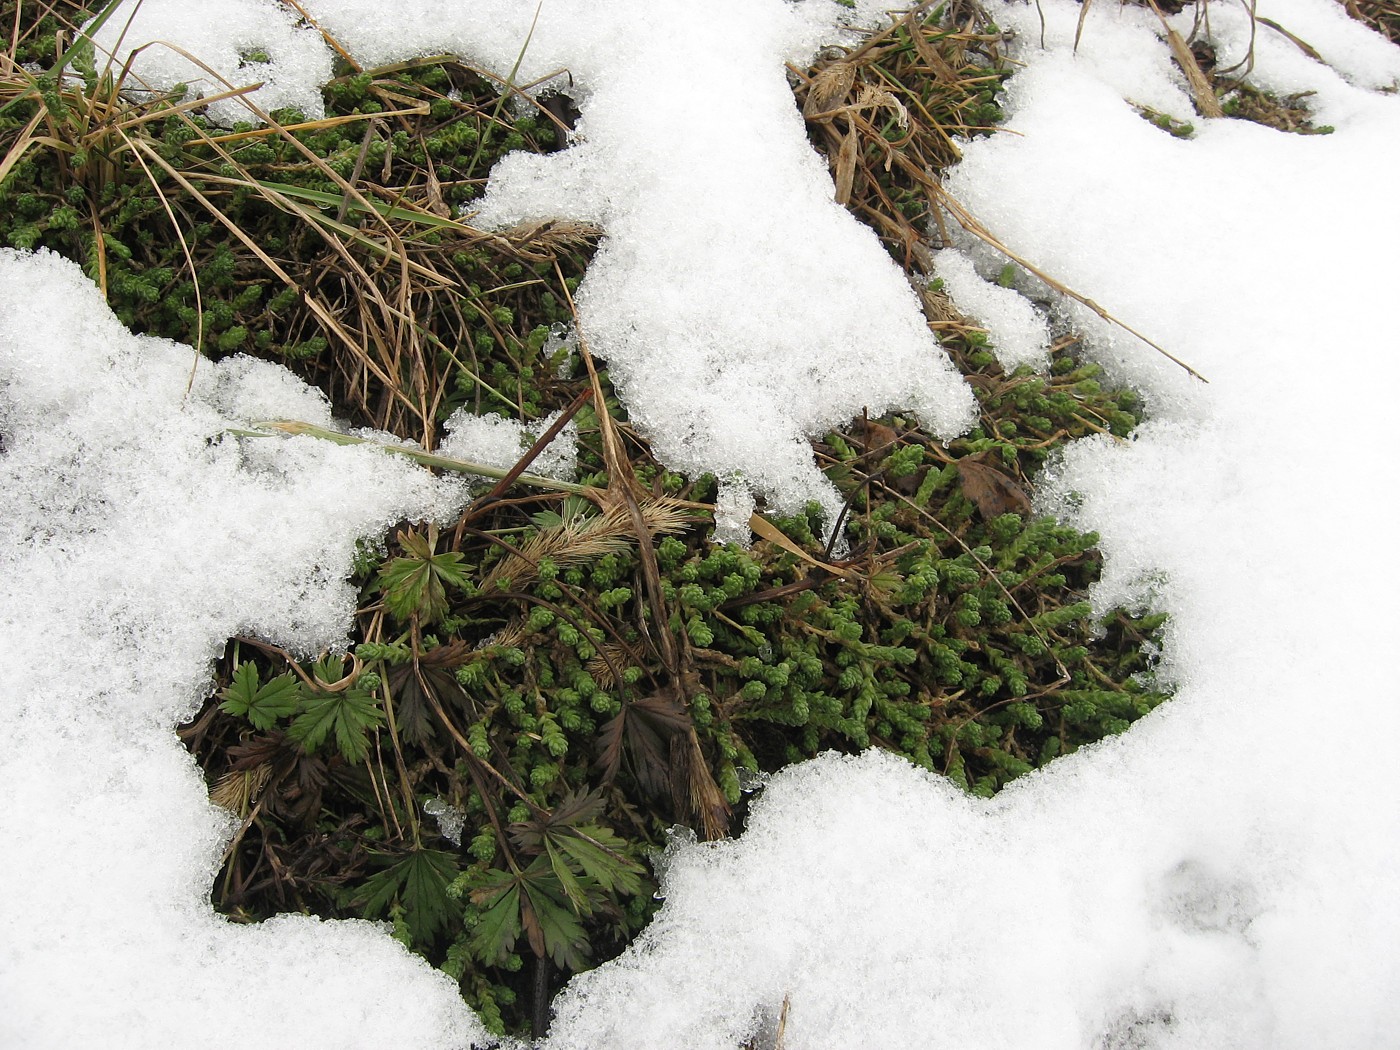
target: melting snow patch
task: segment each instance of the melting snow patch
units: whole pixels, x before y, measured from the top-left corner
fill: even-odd
[[[918,301],[871,231],[834,203],[831,179],[808,143],[782,65],[806,38],[808,26],[781,2],[694,5],[641,3],[608,5],[615,18],[577,17],[579,9],[560,5],[541,20],[557,16],[573,41],[569,65],[585,83],[576,145],[555,156],[511,155],[499,164],[475,221],[496,226],[567,215],[600,223],[607,233],[578,293],[580,328],[592,352],[604,358],[632,420],[666,465],[693,475],[709,470],[727,481],[724,502],[744,521],[744,489],[761,494],[779,511],[791,512],[814,500],[826,508],[828,527],[840,510],[839,496],[814,465],[808,439],[861,413],[910,409],[933,431],[949,437],[971,424],[974,400],[927,328]],[[677,76],[676,69],[704,69],[704,76]]]
[[[1037,307],[1014,290],[986,280],[977,271],[971,259],[957,248],[944,248],[934,256],[934,276],[942,280],[945,291],[958,309],[982,326],[987,332],[994,353],[1002,368],[1009,372],[1024,364],[1041,369],[1049,365],[1049,334],[1047,320]]]
[[[971,425],[975,401],[926,325],[918,300],[873,233],[836,204],[826,167],[809,145],[785,75],[785,61],[805,61],[832,30],[819,22],[835,5],[759,0],[716,0],[702,5],[648,0],[553,0],[536,11],[535,4],[487,0],[444,19],[440,4],[414,0],[389,6],[367,0],[313,0],[305,7],[335,39],[369,64],[452,50],[516,83],[533,83],[565,68],[582,111],[573,146],[556,156],[510,155],[493,172],[489,194],[472,221],[492,227],[563,216],[602,224],[607,234],[577,294],[582,334],[592,352],[605,360],[632,421],[667,466],[694,476],[707,471],[727,479],[726,502],[744,522],[755,492],[784,514],[816,500],[834,523],[841,500],[814,464],[808,439],[861,414],[907,409],[947,438]],[[286,61],[278,75],[314,85],[317,69]],[[207,45],[205,19],[190,42]],[[748,540],[741,526],[724,534]]]
[[[171,729],[198,708],[227,637],[248,631],[308,653],[342,640],[357,598],[347,583],[355,539],[407,516],[446,516],[453,487],[437,487],[427,473],[365,448],[344,448],[312,439],[242,439],[229,434],[254,419],[290,413],[327,423],[329,406],[279,368],[242,359],[198,366],[190,395],[191,348],[126,333],[76,266],[49,255],[26,256],[0,252],[0,485],[7,497],[0,523],[0,788],[6,861],[0,904],[0,964],[6,1007],[0,1014],[0,1045],[19,1047],[459,1046],[481,1031],[451,984],[367,922],[330,923],[290,916],[256,927],[238,927],[212,914],[207,895],[231,827]]]

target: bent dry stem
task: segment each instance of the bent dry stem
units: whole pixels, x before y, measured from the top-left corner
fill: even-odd
[[[304,422],[303,421],[260,421],[254,424],[263,430],[250,431],[238,430],[229,432],[242,437],[273,437],[278,434],[310,436],[344,446],[369,446],[384,452],[405,457],[428,467],[497,480],[506,479],[512,472],[479,463],[445,457],[408,446],[389,444],[369,438],[342,433]],[[542,489],[588,496],[601,495],[603,491],[594,486],[583,485],[527,473],[515,475],[515,480],[523,484]]]

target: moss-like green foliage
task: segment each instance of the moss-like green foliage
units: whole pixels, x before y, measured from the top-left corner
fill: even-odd
[[[215,357],[241,351],[286,363],[323,388],[359,422],[401,431],[432,445],[438,424],[459,406],[532,418],[545,411],[532,373],[549,326],[570,320],[563,284],[575,286],[591,247],[591,231],[565,226],[538,231],[526,251],[450,220],[481,190],[492,164],[510,150],[550,151],[561,145],[564,126],[547,111],[512,117],[500,103],[490,82],[464,66],[444,61],[342,74],[325,87],[327,119],[309,122],[293,110],[273,112],[273,125],[214,129],[199,111],[181,108],[183,91],[156,100],[129,94],[105,71],[75,64],[41,93],[17,76],[0,101],[15,103],[0,116],[0,148],[9,148],[36,114],[47,141],[28,148],[0,186],[0,245],[51,249],[81,263],[124,323],[134,330],[190,342]],[[54,62],[56,32],[69,41],[88,10],[67,5],[29,24],[40,12],[24,4],[20,52],[42,66]],[[13,2],[0,5],[0,24],[14,24]]]
[[[984,409],[980,428],[946,447],[898,419],[860,421],[817,446],[832,478],[849,498],[849,556],[835,561],[819,544],[822,523],[807,515],[778,521],[791,546],[761,541],[748,550],[708,543],[708,520],[665,494],[700,503],[713,496],[713,478],[690,485],[653,467],[639,471],[657,495],[640,497],[657,571],[654,594],[629,519],[578,496],[551,495],[469,508],[457,530],[404,529],[382,554],[366,551],[359,573],[363,604],[350,694],[370,698],[384,725],[360,718],[375,741],[367,755],[323,731],[313,752],[300,729],[332,670],[304,669],[319,685],[284,698],[273,687],[293,684],[284,660],[258,658],[255,679],[245,650],[230,655],[224,703],[198,720],[196,748],[224,802],[250,814],[256,783],[263,808],[231,859],[219,901],[229,911],[255,918],[294,906],[332,915],[388,914],[407,942],[459,978],[473,1004],[511,1031],[529,1023],[536,965],[574,971],[616,951],[654,907],[641,862],[675,822],[720,835],[741,815],[752,776],[825,751],[884,747],[984,795],[1045,762],[1125,727],[1165,698],[1152,689],[1144,650],[1163,618],[1092,617],[1086,594],[1100,568],[1093,537],[1025,512],[1026,479],[1058,443],[1094,430],[1125,431],[1135,422],[1133,398],[1101,388],[1096,371],[1061,349],[1048,376],[1000,373],[985,351],[964,343],[955,356],[973,377]],[[461,849],[448,845],[424,805],[458,807]],[[403,865],[423,865],[441,900],[411,901]],[[584,469],[601,468],[596,415],[585,428]],[[323,867],[328,840],[337,843],[334,879]],[[300,800],[307,782],[317,785],[314,809]],[[242,675],[241,707],[229,703]]]

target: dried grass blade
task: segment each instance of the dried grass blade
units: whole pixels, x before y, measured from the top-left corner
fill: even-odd
[[[1188,364],[1145,335],[1114,316],[1096,303],[1060,282],[1000,241],[936,182],[930,182],[929,187],[939,204],[949,212],[963,228],[1046,283],[1051,288],[1088,308],[1103,320],[1118,327],[1132,335],[1202,382],[1209,382],[1206,378]]]
[[[1073,53],[1077,54],[1085,24],[1092,4],[1092,0],[1082,0],[1081,9],[1078,16],[1073,43]]]
[[[369,197],[364,197],[359,200],[351,198],[346,206],[348,210],[361,214],[373,214],[383,218],[421,223],[426,226],[449,229],[476,237],[484,236],[481,231],[455,220],[436,215],[428,211],[405,204],[399,205],[389,205]],[[327,207],[336,207],[348,198],[343,195],[264,180],[249,180],[251,185]]]
[[[1258,16],[1257,20],[1261,24],[1281,34],[1296,46],[1306,55],[1315,61],[1326,64],[1318,51],[1309,44],[1272,19],[1264,16]]]
[[[299,288],[297,282],[273,259],[263,250],[251,236],[226,215],[196,186],[181,172],[168,163],[158,152],[144,142],[137,142],[137,148],[161,167],[188,193],[212,214],[272,272],[285,282],[288,287]],[[362,361],[408,410],[414,413],[417,409],[399,387],[345,329],[326,307],[312,296],[307,296],[305,300],[308,307],[322,324],[350,347],[355,348]]]
[[[34,132],[42,121],[44,116],[44,110],[40,108],[21,131],[0,163],[0,184],[3,184],[11,171],[32,147],[41,143],[44,138],[35,136]]]
[[[858,151],[858,141],[856,129],[853,124],[842,138],[836,159],[833,177],[835,186],[834,201],[843,206],[848,204],[852,196]]]
[[[819,559],[808,553],[789,538],[763,516],[756,512],[751,515],[749,524],[751,529],[757,536],[774,544],[793,554],[811,566],[836,576],[854,580],[859,578],[859,574],[853,571]]]
[[[307,435],[342,445],[367,445],[388,453],[405,457],[426,466],[477,476],[498,479],[505,477],[508,472],[483,464],[445,457],[413,447],[382,444],[371,439],[338,432],[300,421],[288,420],[260,421],[253,424],[258,430],[230,430],[235,436],[264,438],[275,436],[270,431],[288,435]],[[530,474],[519,474],[516,479],[520,483],[540,488],[597,498],[601,491],[593,487]]]
[[[1156,0],[1148,0],[1149,5],[1158,18],[1167,35],[1167,39],[1175,61],[1186,77],[1194,103],[1199,113],[1205,118],[1224,118],[1224,111],[1209,80],[1202,71],[1196,58],[1182,37],[1167,21]]]
[[[177,237],[189,271],[195,299],[196,326],[193,361],[185,392],[186,397],[192,388],[203,349],[204,319],[203,304],[198,272],[188,242],[172,207],[158,180],[125,131],[117,128],[118,133],[125,142],[140,165],[150,185],[157,195]]]

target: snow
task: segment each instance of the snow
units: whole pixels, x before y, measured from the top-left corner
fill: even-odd
[[[1023,364],[1043,371],[1049,364],[1049,327],[1043,313],[1026,298],[1013,289],[988,280],[979,273],[972,258],[958,248],[949,246],[939,251],[934,259],[932,275],[943,282],[943,289],[959,310],[986,330],[995,357],[1005,370],[1012,371]]]
[[[286,107],[298,108],[309,120],[325,116],[319,86],[332,78],[332,56],[321,34],[307,26],[300,26],[292,9],[274,0],[221,0],[216,4],[193,4],[179,0],[142,0],[141,4],[124,3],[92,37],[100,55],[114,55],[113,70],[122,70],[133,51],[138,52],[129,86],[164,91],[184,83],[192,97],[211,97],[256,83],[264,85],[251,96],[266,111]],[[210,119],[228,125],[253,118],[246,103],[240,97],[217,100],[210,107]]]
[[[556,421],[560,413],[552,413],[528,425],[496,416],[477,416],[463,408],[456,411],[443,423],[445,436],[435,453],[444,457],[478,463],[500,470],[509,470]],[[563,481],[573,481],[577,473],[576,448],[578,429],[576,422],[570,420],[561,428],[560,433],[543,448],[530,465],[530,473]]]
[[[632,421],[666,465],[691,475],[714,472],[743,522],[743,488],[762,494],[778,512],[791,513],[812,500],[823,504],[829,525],[840,512],[841,498],[814,465],[808,440],[868,409],[876,415],[893,408],[912,408],[931,430],[949,437],[968,427],[974,415],[974,400],[927,328],[917,299],[874,235],[834,202],[825,165],[809,146],[782,67],[807,27],[781,3],[661,4],[640,0],[612,6],[613,19],[581,19],[564,4],[550,10],[570,32],[584,97],[575,146],[555,156],[513,155],[500,162],[474,221],[493,227],[561,216],[598,222],[607,233],[578,292],[579,323],[592,352],[603,357]],[[674,76],[676,70],[704,70],[704,76]]]
[[[1129,441],[1083,441],[1040,480],[1044,506],[1101,533],[1107,564],[1097,603],[1140,603],[1172,612],[1161,671],[1178,695],[1123,736],[1077,753],[984,802],[886,755],[817,759],[771,778],[741,839],[707,846],[677,838],[664,863],[665,908],[632,949],[564,990],[550,1048],[731,1047],[774,1032],[786,999],[785,1046],[816,1050],[853,1045],[1072,1048],[1373,1048],[1400,1045],[1399,778],[1390,752],[1397,730],[1390,402],[1400,367],[1395,257],[1400,211],[1390,176],[1400,158],[1400,97],[1377,90],[1400,81],[1400,51],[1346,19],[1330,0],[1262,0],[1258,10],[1310,43],[1331,65],[1318,65],[1280,34],[1260,28],[1252,76],[1277,91],[1308,91],[1330,137],[1293,137],[1236,121],[1195,119],[1197,136],[1181,142],[1141,121],[1128,102],[1193,117],[1154,18],[1139,8],[1094,4],[1073,56],[1078,3],[998,7],[1026,65],[1009,86],[1009,133],[970,144],[949,189],[1008,246],[1191,363],[1207,385],[1072,302],[1055,302],[1055,321],[1085,331],[1090,352],[1145,395],[1152,419]],[[189,349],[125,335],[74,270],[49,257],[0,256],[0,466],[10,507],[1,525],[1,834],[8,847],[0,905],[1,1044],[31,1047],[203,1045],[460,1047],[478,1031],[450,987],[373,926],[286,917],[249,929],[213,917],[206,896],[229,830],[169,728],[196,703],[224,638],[241,630],[310,651],[342,637],[352,600],[343,584],[354,540],[408,514],[446,515],[457,493],[370,449],[227,435],[249,419],[292,416],[328,424],[328,408],[277,369],[248,362],[200,366],[188,399]],[[592,26],[569,3],[545,3],[522,80],[567,62],[586,88],[586,139],[549,163],[562,188],[540,187],[545,164],[507,161],[487,200],[500,222],[547,204],[607,222],[610,238],[581,301],[583,337],[626,358],[626,389],[647,404],[648,342],[697,353],[686,381],[725,384],[738,374],[775,397],[804,397],[750,423],[782,447],[783,476],[727,446],[731,516],[750,486],[776,499],[813,491],[796,440],[819,420],[827,380],[893,399],[961,389],[938,378],[883,377],[863,319],[830,374],[789,386],[799,336],[825,346],[826,275],[787,282],[786,217],[753,227],[758,201],[787,200],[843,279],[890,304],[900,298],[858,238],[818,207],[820,171],[795,150],[795,111],[780,107],[781,57],[812,41],[816,7],[677,3],[599,4]],[[383,56],[460,44],[509,71],[536,5],[487,3],[432,26],[417,7],[318,3],[314,11]],[[710,171],[672,171],[647,159],[654,148],[694,166],[737,160],[695,99],[706,97],[768,161],[740,168],[731,204]],[[666,415],[646,420],[669,456],[700,455],[723,415]],[[708,327],[765,338],[715,372],[697,348]],[[1232,7],[1210,8],[1223,62],[1243,54],[1249,28]],[[994,332],[1030,315],[1000,288],[972,311]],[[750,330],[729,307],[782,308]],[[724,242],[726,257],[691,239],[695,227]]]

